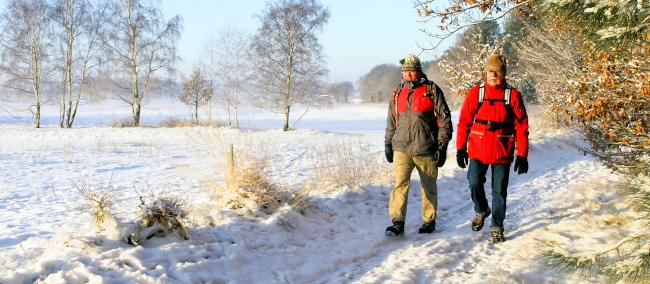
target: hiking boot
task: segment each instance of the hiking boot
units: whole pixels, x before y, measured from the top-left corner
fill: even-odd
[[[492,239],[494,244],[501,243],[505,241],[505,239],[504,235],[502,231],[492,231]]]
[[[435,220],[431,220],[433,221],[423,223],[419,229],[418,232],[420,234],[428,234],[432,233],[435,229]]]
[[[480,231],[482,228],[484,224],[485,219],[490,215],[491,211],[489,208],[484,212],[476,213],[476,214],[471,223],[472,230],[475,231]]]
[[[403,235],[404,231],[404,222],[402,221],[394,221],[392,225],[386,228],[385,235],[391,237],[397,237]]]

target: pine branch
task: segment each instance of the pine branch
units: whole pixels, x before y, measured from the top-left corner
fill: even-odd
[[[592,277],[599,272],[599,269],[601,265],[598,258],[586,257],[570,256],[568,251],[561,248],[558,243],[552,241],[548,241],[543,243],[545,247],[543,254],[545,262],[548,266],[552,267],[562,272],[564,277],[566,278],[579,272],[583,277]]]
[[[631,195],[632,206],[633,210],[639,213],[641,222],[645,227],[650,229],[650,178],[642,176],[640,176],[634,180],[629,188]]]
[[[631,256],[619,261],[612,263],[603,269],[603,274],[607,276],[612,282],[625,281],[625,282],[644,283],[650,281],[650,243],[646,240],[645,246],[640,248]]]
[[[563,272],[565,277],[578,273],[586,277],[592,277],[596,275],[603,275],[613,282],[621,281],[632,282],[650,282],[650,234],[646,231],[640,234],[625,238],[610,248],[588,256],[581,256],[563,249],[557,242],[548,241],[543,243],[545,249],[543,254],[546,264]],[[640,176],[632,182],[629,188],[631,194],[630,199],[633,209],[642,215],[640,221],[646,226],[650,226],[650,192],[648,188],[649,181],[648,177]]]

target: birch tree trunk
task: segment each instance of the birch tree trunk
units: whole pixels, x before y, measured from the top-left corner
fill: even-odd
[[[75,0],[66,0],[63,15],[63,22],[65,30],[65,46],[66,50],[63,74],[64,85],[62,97],[62,109],[60,125],[61,128],[70,128],[72,124],[71,116],[72,100],[72,79],[73,57],[74,40],[75,40],[74,34],[75,32],[72,21],[72,14]]]

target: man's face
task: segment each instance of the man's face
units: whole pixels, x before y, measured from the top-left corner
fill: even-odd
[[[403,79],[405,81],[412,81],[418,79],[420,72],[418,71],[402,71]]]
[[[504,82],[505,78],[505,73],[501,71],[493,70],[488,70],[486,77],[488,85],[493,86],[498,86],[502,84]]]

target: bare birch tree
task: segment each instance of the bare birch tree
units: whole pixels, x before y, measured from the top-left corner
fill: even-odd
[[[63,83],[60,105],[60,128],[72,128],[77,111],[81,95],[88,80],[89,73],[99,62],[100,42],[98,36],[99,30],[105,21],[106,6],[102,4],[94,4],[87,0],[58,0],[55,4],[55,9],[53,18],[56,26],[62,53],[60,58]]]
[[[124,89],[129,89],[130,98],[118,95],[118,98],[131,105],[133,122],[134,126],[139,126],[140,122],[142,101],[152,87],[154,74],[163,70],[172,71],[174,62],[178,59],[176,55],[176,42],[180,36],[182,24],[181,18],[178,14],[166,22],[159,7],[160,1],[134,0],[120,0],[113,3],[108,27],[101,34],[101,38],[113,60],[122,68],[121,78],[130,85]],[[123,80],[116,80],[118,85]]]
[[[0,67],[7,76],[8,80],[2,86],[33,96],[34,104],[29,109],[33,115],[35,128],[39,128],[41,124],[42,84],[51,71],[48,64],[48,57],[51,50],[51,23],[49,15],[51,8],[45,0],[11,0],[2,16],[2,33],[0,37],[0,44],[2,48],[2,61]]]
[[[257,100],[261,107],[265,107],[284,114],[284,121],[283,130],[288,132],[291,108],[298,103],[307,104],[307,111],[311,105],[317,101],[324,84],[322,79],[327,72],[323,64],[320,45],[316,33],[322,30],[329,18],[329,11],[315,0],[278,0],[269,3],[260,18],[261,24],[252,40],[252,58],[257,69],[256,77],[259,87],[255,94]]]
[[[250,38],[242,31],[233,26],[227,26],[216,39],[210,40],[206,45],[204,52],[207,59],[203,61],[205,66],[205,70],[209,73],[212,82],[219,85],[222,96],[225,101],[225,106],[228,116],[228,122],[229,126],[233,126],[233,116],[234,118],[234,125],[239,129],[239,118],[238,113],[240,102],[240,95],[244,91],[252,76],[252,68],[249,54]]]

